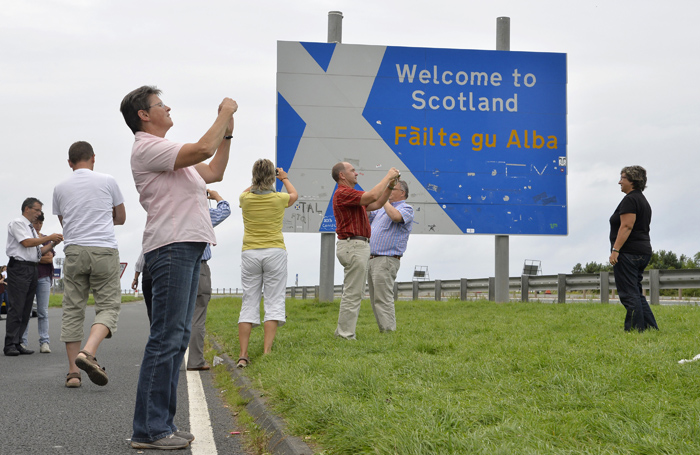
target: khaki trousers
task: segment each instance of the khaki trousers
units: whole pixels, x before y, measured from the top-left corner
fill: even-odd
[[[336,257],[344,268],[344,286],[341,300],[337,327],[335,332],[336,336],[348,339],[356,339],[355,332],[367,275],[367,268],[370,252],[370,247],[368,242],[361,240],[338,240]]]
[[[369,260],[368,273],[368,279],[370,299],[372,307],[380,332],[396,331],[396,324],[394,298],[394,285],[397,274],[400,267],[400,259],[386,256],[380,256]]]
[[[202,261],[200,267],[200,271],[197,296],[191,327],[191,333],[189,345],[189,353],[187,363],[187,368],[197,368],[205,366],[204,351],[204,341],[206,333],[205,327],[208,304],[211,298],[211,274],[210,269],[206,261]]]
[[[82,341],[84,336],[83,326],[87,301],[91,290],[95,301],[95,318],[93,324],[101,324],[107,327],[110,331],[106,338],[111,338],[116,331],[121,302],[119,253],[117,249],[91,246],[70,245],[65,248],[63,309],[61,335],[60,340],[65,343]]]

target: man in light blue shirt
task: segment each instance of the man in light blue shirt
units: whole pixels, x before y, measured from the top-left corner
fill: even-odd
[[[388,202],[380,209],[369,213],[369,220],[371,224],[370,255],[368,270],[368,279],[370,298],[374,314],[381,332],[396,331],[396,326],[394,299],[394,284],[400,265],[400,259],[406,250],[408,238],[412,229],[414,214],[413,208],[405,202],[408,195],[408,186],[406,182],[399,179],[393,187]]]
[[[202,371],[209,370],[210,366],[206,362],[203,355],[205,332],[205,326],[207,309],[211,296],[211,273],[207,262],[212,258],[211,247],[208,243],[202,256],[196,304],[193,316],[191,334],[189,345],[189,352],[187,362],[187,371]],[[206,191],[208,199],[217,201],[217,208],[209,208],[212,225],[215,227],[225,220],[230,215],[231,210],[228,202],[224,200],[216,191],[210,189]]]

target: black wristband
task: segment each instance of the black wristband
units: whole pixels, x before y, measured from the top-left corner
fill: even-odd
[[[224,140],[225,139],[229,140],[233,138],[233,136],[231,135],[227,136],[224,136]]]

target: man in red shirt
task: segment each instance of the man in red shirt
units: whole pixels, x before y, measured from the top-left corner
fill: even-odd
[[[332,168],[332,177],[339,185],[333,197],[333,209],[336,222],[337,244],[336,255],[344,270],[344,286],[340,306],[338,324],[334,335],[347,339],[355,339],[355,331],[364,289],[370,252],[369,240],[371,233],[367,212],[380,209],[387,201],[400,174],[398,170],[392,167],[387,174],[374,188],[367,192],[355,190],[358,173],[350,163],[340,162]]]

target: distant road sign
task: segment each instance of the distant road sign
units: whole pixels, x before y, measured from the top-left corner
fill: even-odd
[[[329,171],[337,161],[350,161],[360,173],[359,185],[367,190],[375,185],[391,166],[399,168],[410,189],[409,201],[415,208],[414,233],[441,234],[532,234],[567,235],[567,207],[566,54],[393,47],[318,43],[278,42],[278,95],[277,164],[286,169],[300,196],[293,209],[285,212],[284,230],[288,232],[333,232],[335,227],[331,201],[335,186]]]
[[[125,270],[128,264],[129,263],[120,263],[120,269],[121,267],[120,274],[120,278],[122,277]]]

